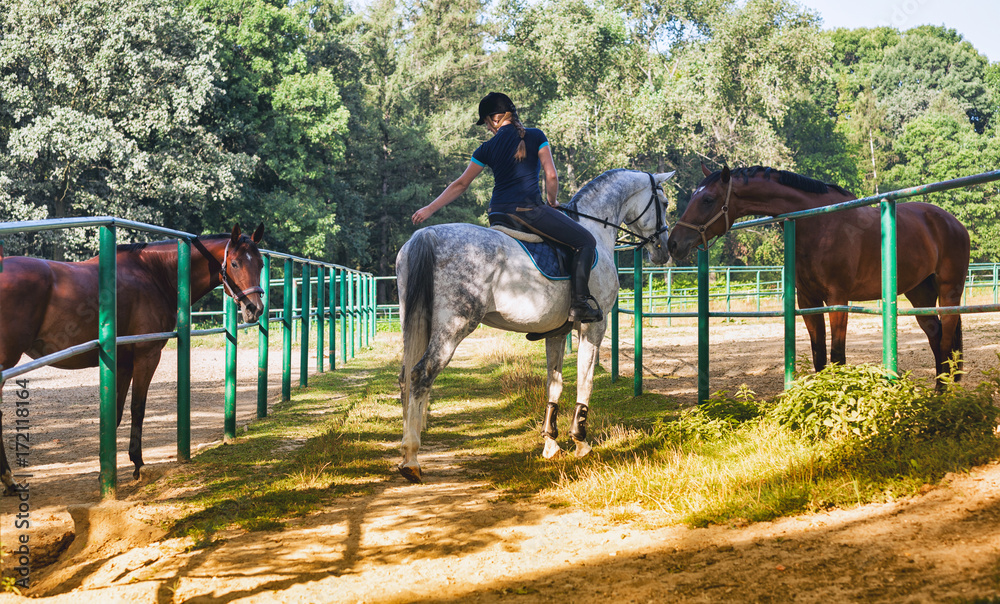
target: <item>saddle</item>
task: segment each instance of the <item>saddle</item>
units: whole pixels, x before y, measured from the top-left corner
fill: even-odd
[[[527,253],[536,267],[546,278],[556,281],[569,280],[570,251],[563,246],[530,230],[524,224],[507,214],[499,213],[490,213],[488,217],[490,222],[490,228],[501,232],[515,239]]]
[[[488,215],[490,228],[496,230],[521,241],[532,243],[543,243],[543,237],[529,230],[526,225],[516,220],[508,214],[496,212]]]
[[[527,226],[505,213],[490,213],[488,217],[490,224],[490,228],[503,233],[515,239],[528,254],[540,272],[551,280],[569,280],[569,252],[562,245],[558,245],[536,233],[529,230]],[[562,337],[571,331],[574,323],[566,322],[565,324],[551,331],[542,333],[527,333],[526,338],[530,341],[536,341],[553,337]]]

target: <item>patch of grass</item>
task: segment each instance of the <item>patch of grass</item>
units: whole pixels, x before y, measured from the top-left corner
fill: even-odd
[[[542,494],[550,506],[578,505],[622,521],[641,517],[656,524],[682,522],[693,526],[760,521],[807,511],[886,500],[915,493],[924,484],[995,457],[1000,450],[994,430],[1000,380],[994,373],[977,389],[965,390],[953,385],[942,394],[910,381],[908,375],[888,383],[876,367],[831,367],[827,372],[801,379],[792,391],[774,401],[762,401],[745,388],[733,393],[720,392],[699,408],[687,408],[661,395],[634,396],[629,380],[614,382],[599,367],[596,373],[588,429],[594,452],[577,460],[567,446],[576,392],[576,356],[567,354],[558,426],[565,455],[553,460],[541,459],[540,426],[546,405],[544,344],[526,343],[521,335],[480,329],[436,380],[423,444],[447,448],[471,475],[513,500]],[[198,485],[197,493],[179,500],[188,511],[171,529],[174,535],[191,535],[197,547],[210,545],[220,529],[278,530],[288,518],[306,513],[338,497],[370,494],[399,479],[394,469],[402,426],[398,387],[400,334],[384,333],[373,347],[337,371],[310,378],[310,388],[294,390],[291,401],[276,406],[270,418],[254,423],[235,443],[206,451],[162,486]]]
[[[760,521],[835,506],[842,507],[912,495],[924,484],[940,480],[946,473],[965,470],[1000,454],[1000,443],[995,434],[1000,380],[994,371],[974,390],[965,390],[952,382],[943,393],[913,382],[906,375],[890,382],[879,367],[834,367],[801,379],[775,402],[756,401],[748,390],[731,397],[721,392],[703,406],[676,414],[664,414],[651,431],[660,444],[651,452],[616,456],[602,465],[588,467],[577,476],[565,475],[556,492],[596,511],[637,506],[660,511],[664,522],[683,522],[693,526]]]
[[[191,535],[197,547],[207,546],[219,530],[230,528],[249,530],[277,530],[290,517],[302,515],[337,497],[368,494],[391,476],[391,461],[387,457],[385,443],[398,439],[398,389],[394,375],[397,366],[393,351],[386,346],[369,352],[362,368],[311,376],[309,388],[293,390],[291,401],[276,405],[269,417],[255,422],[233,443],[210,449],[195,457],[179,474],[164,482],[165,487],[197,484],[197,492],[180,500],[188,512],[169,529],[173,536]]]

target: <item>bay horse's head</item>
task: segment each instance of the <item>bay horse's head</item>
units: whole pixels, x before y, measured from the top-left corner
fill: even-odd
[[[250,238],[242,234],[239,224],[234,225],[230,238],[226,244],[221,262],[220,279],[226,293],[234,299],[243,316],[244,321],[249,323],[258,320],[263,310],[262,296],[264,292],[260,285],[260,276],[263,264],[257,245],[262,239],[265,226],[261,223]]]
[[[675,171],[665,173],[647,174],[649,180],[648,188],[641,188],[625,202],[624,223],[628,229],[640,235],[645,241],[643,246],[649,254],[651,262],[658,265],[666,264],[670,259],[667,246],[667,239],[669,232],[669,225],[666,219],[668,201],[661,186],[674,175]]]
[[[730,226],[729,206],[732,195],[733,177],[727,165],[719,172],[711,172],[702,164],[702,169],[705,177],[699,184],[692,195],[686,209],[673,228],[667,241],[667,248],[671,256],[678,260],[685,258],[692,249],[700,244],[708,248],[708,241],[727,232]]]

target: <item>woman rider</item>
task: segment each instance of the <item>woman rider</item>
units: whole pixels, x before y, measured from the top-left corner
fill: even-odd
[[[495,135],[477,148],[466,170],[433,201],[415,212],[412,217],[413,224],[420,224],[441,208],[458,198],[487,165],[494,173],[495,183],[489,208],[490,215],[497,213],[507,214],[533,231],[572,250],[571,282],[573,291],[569,320],[585,323],[601,321],[604,315],[589,290],[589,276],[596,257],[596,240],[586,229],[557,210],[558,178],[550,146],[544,133],[539,129],[523,127],[511,98],[501,93],[491,92],[480,101],[478,125],[485,125]],[[539,185],[540,168],[544,170],[547,205],[543,203]]]

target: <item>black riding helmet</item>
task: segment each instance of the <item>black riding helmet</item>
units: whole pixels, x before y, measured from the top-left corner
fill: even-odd
[[[479,119],[475,125],[483,125],[488,116],[510,112],[516,115],[517,111],[515,105],[508,96],[502,93],[495,92],[491,92],[479,102]]]

